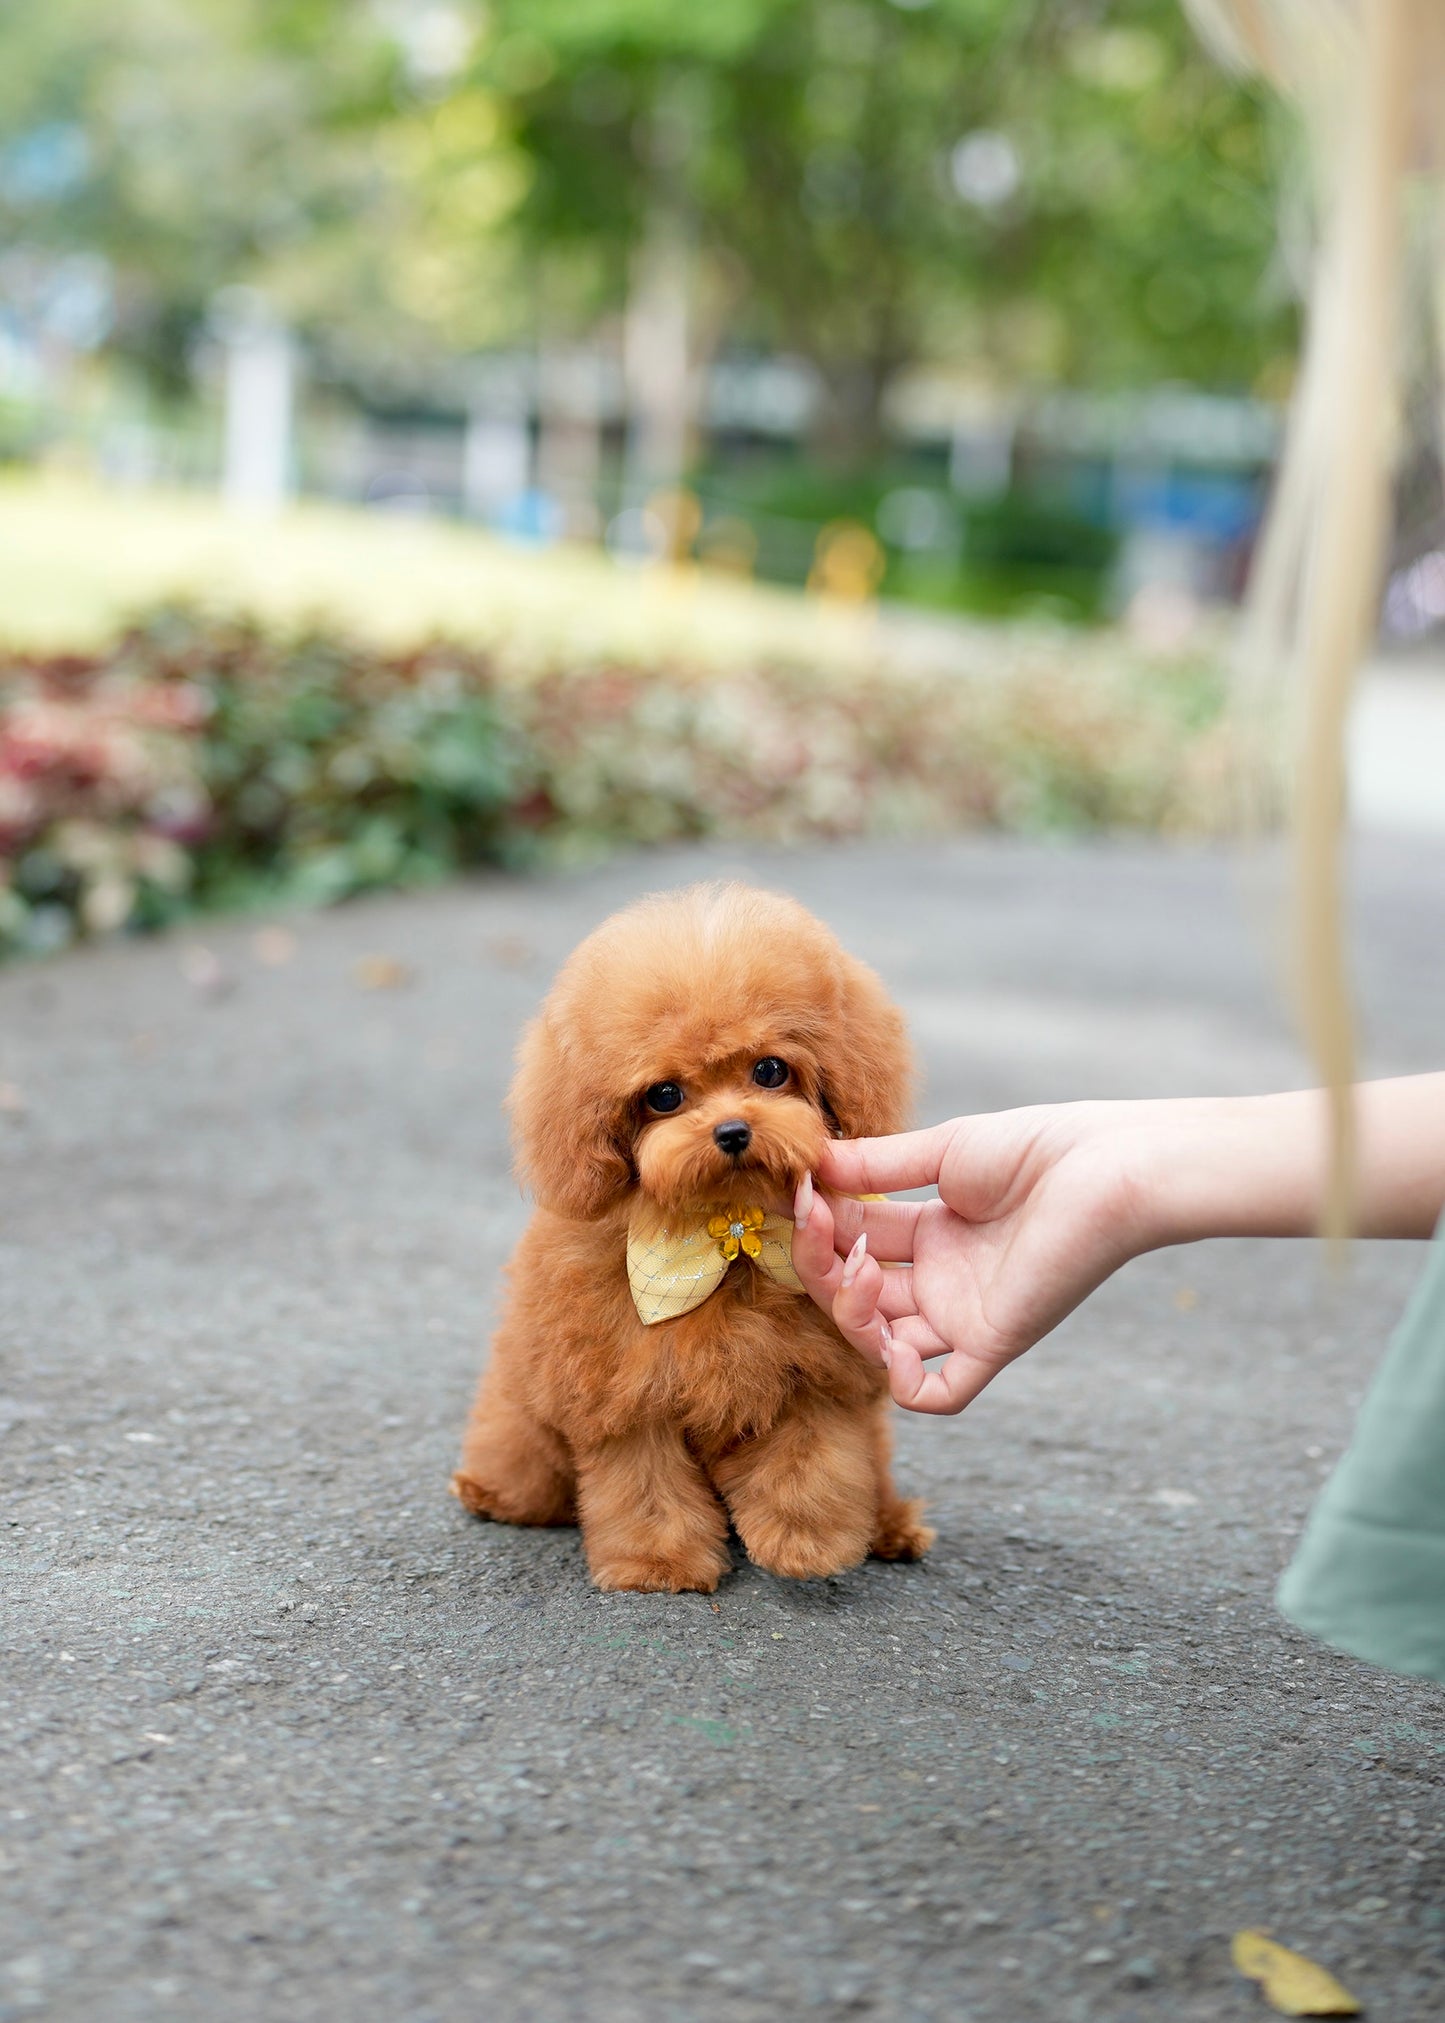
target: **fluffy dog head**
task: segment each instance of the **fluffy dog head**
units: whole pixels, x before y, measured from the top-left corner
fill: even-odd
[[[913,1068],[903,1021],[873,972],[845,952],[827,929],[796,902],[738,885],[711,885],[647,898],[607,920],[569,958],[523,1041],[510,1101],[520,1173],[542,1205],[569,1218],[594,1220],[638,1193],[662,1211],[684,1206],[722,1207],[761,1197],[780,1207],[829,1136],[869,1136],[897,1130],[905,1123]]]

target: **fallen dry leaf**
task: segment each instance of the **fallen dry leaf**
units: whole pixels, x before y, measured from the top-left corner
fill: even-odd
[[[211,949],[199,944],[192,944],[181,951],[179,962],[182,973],[188,982],[203,996],[217,998],[226,995],[234,986],[234,979],[227,973],[219,959]]]
[[[297,942],[295,934],[283,927],[269,926],[258,930],[252,937],[252,952],[257,961],[267,967],[280,967],[289,962],[296,952]]]
[[[367,990],[384,990],[405,987],[412,979],[412,972],[408,966],[395,958],[382,955],[373,955],[361,959],[355,966],[353,973],[355,980],[360,987]]]
[[[1278,2013],[1296,2017],[1352,2016],[1361,2014],[1361,2005],[1332,1975],[1311,1960],[1274,1942],[1265,1932],[1245,1929],[1234,1936],[1231,1957],[1240,1973],[1258,1982],[1266,1999]]]
[[[486,944],[489,955],[499,966],[509,969],[523,969],[534,959],[535,949],[522,937],[511,933],[494,937]]]

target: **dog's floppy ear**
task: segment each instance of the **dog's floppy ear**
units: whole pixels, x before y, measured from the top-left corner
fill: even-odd
[[[567,1045],[545,1010],[526,1029],[519,1048],[517,1069],[508,1099],[518,1175],[542,1207],[574,1220],[592,1220],[602,1215],[633,1183],[626,1108],[590,1088],[576,1042]]]
[[[834,1029],[822,1065],[823,1099],[842,1136],[850,1138],[885,1135],[905,1128],[910,1117],[915,1069],[905,1021],[873,971],[845,952],[841,955],[840,998]]]

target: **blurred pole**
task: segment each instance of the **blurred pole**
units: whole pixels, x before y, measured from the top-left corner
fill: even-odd
[[[955,422],[950,444],[949,481],[953,491],[967,498],[994,498],[1008,491],[1012,481],[1018,417],[1009,405],[1000,401],[995,413],[973,415]]]
[[[595,538],[602,532],[597,503],[601,464],[603,395],[602,362],[596,353],[583,347],[543,343],[538,360],[538,413],[537,484],[560,505],[564,533],[573,538]]]
[[[292,489],[292,445],[296,359],[292,336],[260,293],[248,288],[227,289],[216,299],[214,321],[224,355],[224,424],[222,497],[230,508],[256,513],[274,513],[284,504]]]
[[[691,415],[689,281],[689,247],[679,221],[663,212],[652,217],[646,242],[637,256],[626,318],[624,362],[628,403],[626,490],[629,500],[639,501],[660,490],[676,490],[686,465]]]
[[[532,483],[532,449],[529,413],[532,397],[530,368],[520,360],[505,359],[488,362],[477,370],[469,397],[463,455],[463,506],[469,517],[486,521],[500,520],[529,489]]]
[[[475,405],[468,409],[463,456],[463,506],[468,518],[489,521],[504,513],[530,486],[532,454],[530,434],[525,417],[492,414]]]
[[[678,75],[661,84],[649,129],[648,151],[653,174],[653,193],[643,240],[635,255],[624,333],[624,370],[628,410],[625,480],[625,499],[635,506],[659,493],[678,495],[688,461],[693,404],[691,284],[692,236],[685,195],[687,166],[696,146],[703,115],[696,80]]]

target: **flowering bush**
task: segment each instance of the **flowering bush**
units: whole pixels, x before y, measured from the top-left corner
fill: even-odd
[[[0,950],[55,947],[81,932],[160,924],[186,906],[239,903],[260,893],[326,901],[366,888],[435,878],[471,864],[573,858],[624,845],[718,834],[784,840],[941,830],[966,826],[1195,828],[1217,823],[1226,764],[1220,684],[1203,664],[1143,665],[1124,647],[999,632],[996,664],[950,673],[782,662],[725,673],[651,666],[504,667],[484,649],[441,644],[393,655],[320,634],[286,636],[170,610],[156,615],[101,656],[0,661]]]
[[[177,810],[200,802],[194,775],[195,700],[185,691],[70,658],[14,663],[0,678],[0,952],[15,943],[54,947],[81,930],[112,929],[147,915],[154,900],[173,905],[192,882],[189,857],[171,832]]]

